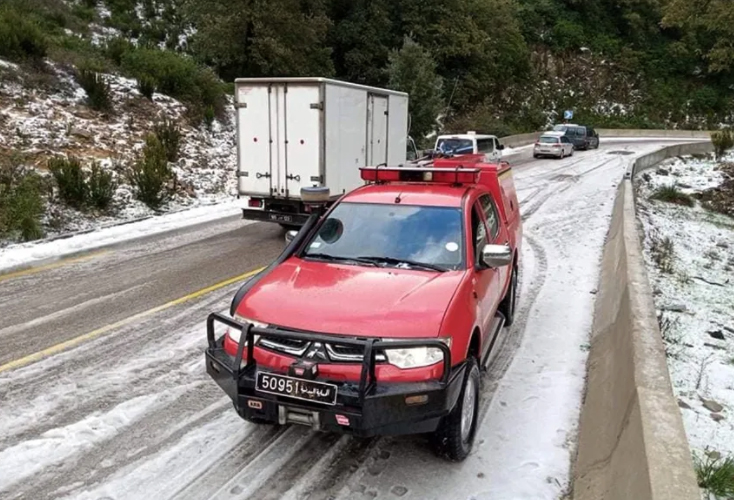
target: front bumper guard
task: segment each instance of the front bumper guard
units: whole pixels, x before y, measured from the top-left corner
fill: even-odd
[[[238,413],[247,420],[282,424],[291,423],[309,425],[318,430],[344,432],[365,437],[377,435],[423,433],[435,430],[441,418],[448,414],[457,402],[464,377],[465,362],[452,367],[450,348],[440,340],[424,340],[386,341],[297,332],[287,332],[243,324],[217,313],[211,313],[207,320],[207,339],[206,362],[207,372],[231,398]],[[257,363],[254,357],[254,335],[262,338],[287,339],[332,343],[362,348],[361,376],[358,383],[328,380],[317,377],[317,381],[329,382],[338,386],[336,405],[327,405],[256,391],[255,386]],[[378,383],[375,373],[377,352],[382,349],[411,348],[416,347],[436,347],[443,353],[443,371],[440,379],[414,383]],[[223,338],[215,339],[215,326],[217,322],[242,331],[234,358],[224,351]],[[417,404],[407,404],[406,397],[419,396]],[[246,348],[248,357],[242,359]]]

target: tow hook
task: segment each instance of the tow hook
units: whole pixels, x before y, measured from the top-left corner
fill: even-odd
[[[319,412],[290,408],[280,405],[278,408],[278,420],[280,425],[285,425],[291,423],[313,427],[311,428],[316,431],[321,430]]]

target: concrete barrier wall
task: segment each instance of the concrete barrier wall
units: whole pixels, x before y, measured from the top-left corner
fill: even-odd
[[[670,146],[632,161],[616,195],[611,224],[604,249],[587,368],[587,387],[581,414],[577,457],[574,469],[574,500],[701,500],[679,408],[674,398],[662,342],[637,230],[632,180],[635,173],[651,167],[665,159],[677,155],[709,152],[712,148],[711,143],[694,143]]]
[[[637,137],[676,138],[687,139],[685,138],[702,139],[710,139],[710,131],[663,130],[639,129],[596,129],[601,138],[608,137],[628,137],[632,138]],[[535,132],[531,133],[507,136],[500,138],[500,143],[508,147],[518,147],[530,144],[535,142],[542,132]]]

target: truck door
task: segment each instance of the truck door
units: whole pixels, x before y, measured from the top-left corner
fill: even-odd
[[[284,160],[282,164],[278,187],[280,196],[300,198],[300,187],[305,186],[311,186],[314,181],[319,181],[323,173],[321,167],[322,162],[321,153],[321,114],[322,102],[320,86],[312,84],[288,84],[285,89],[284,98],[284,113],[283,120],[285,124],[283,132],[284,140]]]
[[[238,194],[267,196],[271,194],[272,180],[271,147],[270,140],[272,136],[273,116],[271,112],[271,96],[269,87],[265,85],[238,86],[237,104],[238,134]]]
[[[369,94],[368,99],[367,136],[367,165],[376,165],[387,162],[388,103],[388,97]]]

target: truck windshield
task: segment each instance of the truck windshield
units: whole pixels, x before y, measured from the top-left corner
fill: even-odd
[[[438,139],[436,146],[436,150],[446,153],[457,154],[470,154],[474,152],[474,148],[473,141],[469,139],[447,138],[445,139]]]
[[[317,234],[307,245],[301,257],[328,260],[336,260],[354,264],[416,268],[424,268],[428,270],[457,270],[463,267],[462,217],[460,208],[342,202],[335,208],[321,226]]]

